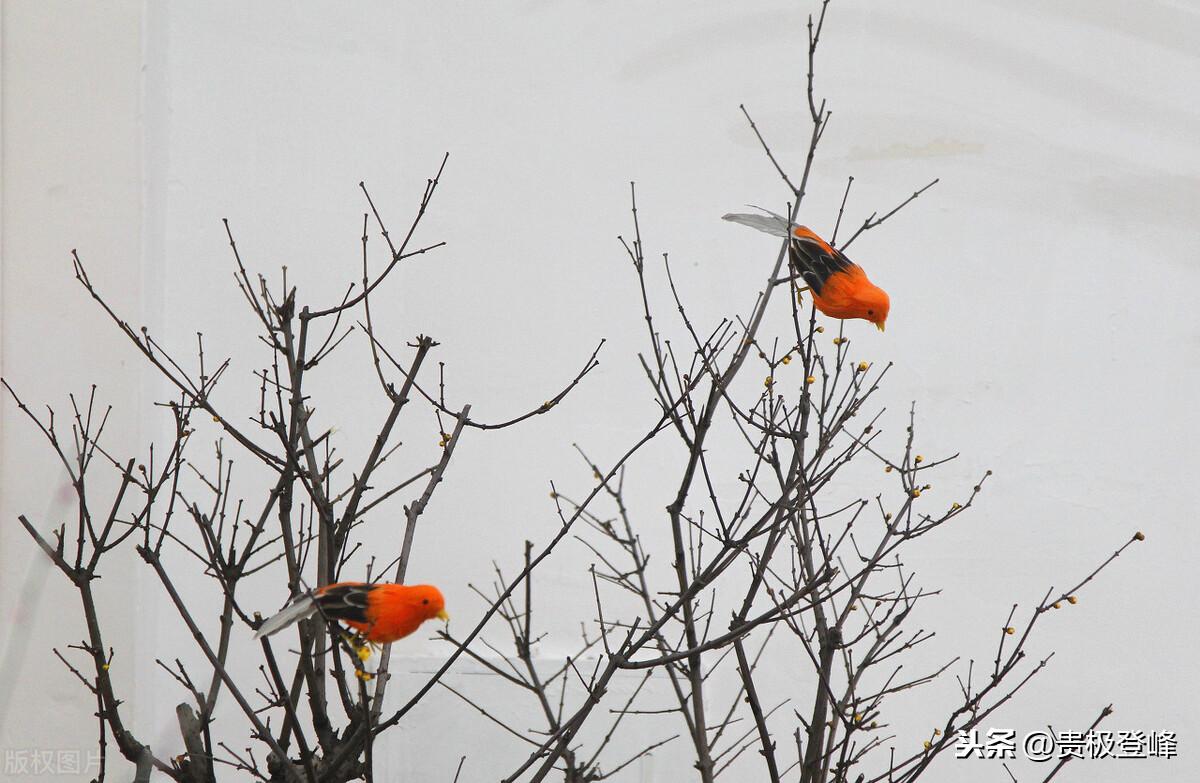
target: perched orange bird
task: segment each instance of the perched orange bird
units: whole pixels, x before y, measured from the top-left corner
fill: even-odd
[[[319,611],[325,617],[338,620],[358,631],[366,641],[378,644],[391,643],[414,632],[424,621],[435,618],[448,621],[442,593],[433,585],[409,585],[386,583],[338,582],[296,597],[282,610],[265,621],[256,632],[255,639],[271,635]]]
[[[764,210],[764,214],[725,214],[722,219],[751,227],[775,236],[789,238],[789,257],[794,273],[801,276],[813,293],[814,304],[819,311],[828,316],[841,319],[860,318],[874,323],[880,331],[884,330],[890,307],[889,295],[869,280],[864,270],[805,226],[790,224],[786,217]]]

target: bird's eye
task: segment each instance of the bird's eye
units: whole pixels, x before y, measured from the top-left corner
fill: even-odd
[[[429,603],[429,599],[425,598],[427,599],[423,599],[422,603],[426,605],[430,604]]]
[[[867,313],[871,316],[875,315],[874,310],[868,309]]]

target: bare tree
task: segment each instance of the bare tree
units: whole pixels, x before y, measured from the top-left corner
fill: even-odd
[[[820,318],[781,246],[748,313],[701,326],[690,316],[667,255],[648,261],[632,188],[632,237],[621,239],[643,308],[647,349],[638,357],[655,401],[641,434],[612,465],[580,457],[594,481],[585,491],[550,492],[561,525],[551,540],[514,547],[520,565],[496,570],[490,587],[476,589],[486,609],[467,634],[440,633],[449,651],[441,665],[406,702],[385,714],[390,649],[371,664],[326,617],[301,622],[286,654],[261,640],[260,683],[238,680],[228,667],[235,636],[262,624],[240,587],[259,571],[277,574],[293,596],[349,576],[369,554],[368,579],[404,582],[414,553],[415,533],[466,432],[499,430],[550,412],[597,366],[598,345],[558,393],[505,421],[473,419],[472,405],[451,403],[443,374],[428,378],[436,339],[420,334],[398,347],[374,328],[370,302],[404,261],[442,246],[416,242],[446,164],[445,158],[425,188],[403,236],[394,240],[366,188],[360,275],[336,301],[306,305],[285,271],[277,284],[248,271],[226,222],[237,288],[256,321],[268,358],[256,373],[257,411],[226,410],[213,396],[230,363],[210,360],[198,334],[194,363],[116,314],[75,253],[75,279],[169,386],[173,438],[139,458],[109,453],[101,443],[108,413],[92,388],[84,402],[72,397],[70,421],[30,409],[5,379],[4,386],[58,456],[74,489],[76,513],[71,521],[19,519],[29,535],[77,589],[86,622],[84,639],[55,653],[96,699],[102,781],[111,769],[110,743],[144,781],[155,771],[178,781],[216,781],[225,771],[261,779],[328,783],[373,778],[374,743],[439,686],[527,748],[529,756],[503,779],[540,781],[555,773],[570,783],[611,779],[668,741],[686,742],[699,781],[714,782],[751,749],[759,779],[809,782],[916,781],[955,739],[1008,702],[1046,666],[1053,652],[1032,654],[1033,630],[1042,616],[1064,605],[1141,534],[1137,534],[1068,590],[1050,589],[1019,623],[1017,604],[997,628],[998,642],[990,667],[956,659],[912,676],[898,662],[934,633],[912,624],[918,607],[938,591],[921,587],[904,559],[907,544],[952,523],[974,505],[991,471],[948,503],[930,499],[933,471],[958,455],[924,457],[918,446],[914,404],[900,438],[885,437],[880,386],[888,370],[852,356],[854,325]],[[108,671],[117,649],[103,636],[94,582],[114,548],[133,545],[174,606],[206,664],[190,672],[178,658],[159,661],[187,694],[176,711],[186,754],[166,759],[130,732]],[[388,407],[360,464],[345,464],[332,423],[318,425],[310,379],[351,335],[370,345],[371,375]],[[550,665],[536,654],[535,571],[569,537],[590,549],[595,618],[583,626],[578,654]],[[888,718],[889,696],[927,684],[956,667],[961,696],[920,748],[897,747]],[[825,21],[826,0],[808,26],[807,99],[812,129],[799,178],[778,159],[744,106],[742,111],[785,188],[789,221],[801,214],[818,148],[832,114],[814,90],[814,64]],[[666,509],[628,504],[625,487],[638,451],[657,438],[676,443],[677,474]],[[525,696],[541,716],[538,727],[520,727],[507,707],[489,706],[443,677],[464,655]],[[394,435],[401,416],[426,416],[441,438],[420,469],[397,480],[379,470],[402,448]],[[182,554],[216,584],[222,597],[217,633],[206,632],[164,558]],[[402,499],[404,525],[393,550],[365,552],[360,528],[367,513]],[[840,245],[837,240],[852,185],[850,178],[829,237],[840,249],[890,219],[938,181],[919,187],[888,212],[872,212]],[[236,703],[250,745],[236,748],[216,736],[214,710],[221,697]],[[763,686],[761,671],[785,638],[804,654],[791,665],[787,690]],[[234,449],[269,478],[250,499],[233,492]],[[677,715],[676,732],[616,743],[643,715]],[[873,464],[885,483],[839,501],[863,464]],[[668,708],[643,704],[642,687],[657,677],[675,700]],[[670,551],[647,551],[640,533],[652,524],[670,530]],[[726,465],[712,457],[717,443],[724,458],[740,458],[736,493],[721,490]],[[372,274],[368,239],[372,221],[386,248],[386,264]],[[620,672],[637,673],[632,695],[614,703],[607,691]],[[198,428],[220,430],[212,456],[194,457]],[[92,476],[99,467],[117,475],[115,495],[98,497]],[[650,303],[665,289],[675,307],[668,326]],[[735,698],[721,702],[716,679],[735,683]],[[512,642],[507,651],[488,637],[498,631]],[[772,335],[767,314],[787,326]]]

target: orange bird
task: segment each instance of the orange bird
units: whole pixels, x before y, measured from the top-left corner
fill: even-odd
[[[789,259],[794,272],[801,276],[813,293],[814,304],[819,311],[828,316],[841,319],[860,318],[874,323],[880,331],[884,330],[890,307],[889,295],[869,280],[864,270],[805,226],[792,225],[785,217],[763,210],[765,214],[725,214],[722,219],[751,227],[772,235],[788,238]]]
[[[409,585],[386,583],[338,582],[296,597],[282,610],[265,621],[256,632],[255,639],[269,636],[319,611],[325,617],[338,620],[358,631],[366,641],[378,644],[390,643],[413,633],[424,621],[435,618],[448,621],[442,593],[433,585]]]

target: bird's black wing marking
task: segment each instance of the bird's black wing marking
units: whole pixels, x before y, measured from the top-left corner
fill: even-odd
[[[330,618],[364,623],[368,622],[366,615],[366,610],[368,603],[369,585],[340,585],[329,588],[316,599],[321,611]]]
[[[816,294],[820,294],[825,283],[832,274],[849,268],[851,262],[836,249],[831,253],[820,243],[806,237],[794,237],[789,243],[789,255],[793,268],[797,271]]]

